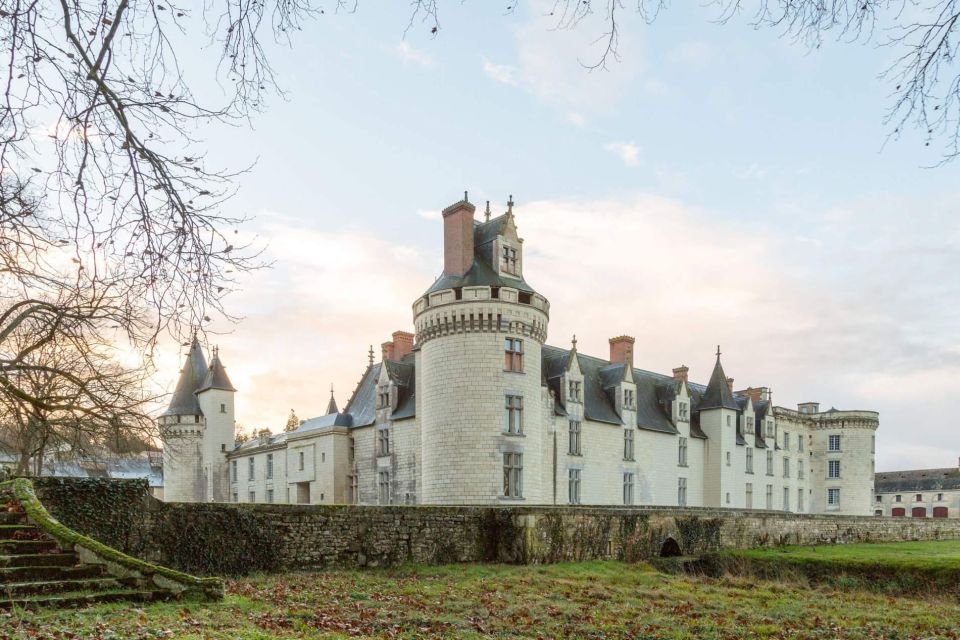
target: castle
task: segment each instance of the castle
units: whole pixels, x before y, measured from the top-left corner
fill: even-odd
[[[392,504],[560,504],[701,506],[863,515],[872,514],[876,411],[820,411],[817,403],[803,403],[795,410],[772,405],[768,387],[735,390],[722,365],[719,347],[707,385],[692,382],[684,365],[665,375],[634,367],[634,337],[611,337],[607,358],[579,353],[575,337],[569,347],[547,345],[550,303],[524,279],[523,239],[519,238],[511,199],[504,214],[491,218],[489,203],[482,221],[466,197],[443,210],[444,272],[413,304],[414,333],[396,331],[376,363],[371,349],[369,363],[347,405],[340,412],[332,396],[326,415],[305,421],[288,433],[260,437],[238,445],[234,443],[233,388],[216,351],[208,366],[199,343],[194,339],[169,409],[159,418],[165,442],[166,501]]]

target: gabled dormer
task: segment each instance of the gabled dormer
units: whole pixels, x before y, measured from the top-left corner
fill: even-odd
[[[630,336],[622,335],[617,337],[609,339],[610,347],[610,365],[601,369],[601,378],[603,387],[616,411],[625,424],[636,425],[637,389],[633,369],[633,346],[636,340]]]
[[[397,405],[397,385],[389,373],[388,361],[385,359],[381,366],[376,386],[376,401],[377,421],[380,422],[388,420]]]
[[[576,336],[572,340],[572,347],[568,357],[565,369],[561,377],[560,391],[562,404],[570,411],[581,406],[581,413],[584,400],[584,376],[579,361]]]
[[[685,364],[673,369],[674,387],[674,396],[670,404],[671,421],[676,425],[682,423],[689,424],[691,420],[691,412],[692,400],[688,380],[689,369]]]
[[[517,229],[513,214],[513,201],[511,196],[508,202],[508,208],[502,223],[499,228],[494,245],[494,253],[497,273],[502,277],[522,280],[523,274],[522,268],[523,264],[522,248],[523,240],[518,236]]]

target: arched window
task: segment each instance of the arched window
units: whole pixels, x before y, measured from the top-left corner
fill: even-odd
[[[901,507],[894,507],[891,514],[894,517],[904,517],[905,515],[905,508]]]
[[[913,507],[911,513],[911,517],[916,518],[926,518],[926,507]]]

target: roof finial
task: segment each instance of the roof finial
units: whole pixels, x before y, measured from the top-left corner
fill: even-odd
[[[369,366],[373,366],[374,362],[374,351],[371,343],[368,353]]]
[[[464,193],[464,200],[465,202],[469,202],[468,193],[469,192],[465,190]]]
[[[572,346],[575,351],[577,346],[577,341],[576,334],[573,334],[572,341]]]
[[[485,217],[485,221],[489,222],[491,214],[490,206],[490,202],[488,199],[486,202]]]
[[[719,359],[721,354],[720,345],[718,345],[716,354],[718,361]]]
[[[334,395],[334,385],[332,382],[330,388],[331,397],[335,396]]]
[[[507,213],[512,215],[512,211],[514,203],[512,193],[509,197],[508,202],[508,209]]]
[[[214,345],[212,349],[213,355],[213,359],[218,359],[218,355],[219,349],[218,345]]]

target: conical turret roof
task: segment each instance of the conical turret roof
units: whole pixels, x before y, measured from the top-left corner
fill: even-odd
[[[335,399],[333,390],[331,387],[331,394],[330,398],[325,415],[335,414],[339,412]]]
[[[162,415],[166,416],[177,415],[203,415],[195,394],[200,388],[206,376],[208,369],[204,355],[198,339],[194,336],[185,364],[181,370],[179,379],[168,408]]]
[[[197,393],[211,389],[215,389],[231,391],[236,391],[231,382],[219,357],[218,350],[215,349],[211,362],[201,385],[197,390]]]
[[[715,366],[709,382],[697,409],[700,410],[719,408],[725,408],[735,410],[739,410],[739,406],[734,399],[733,394],[728,385],[727,378],[722,367],[719,350],[718,348],[717,358]]]

